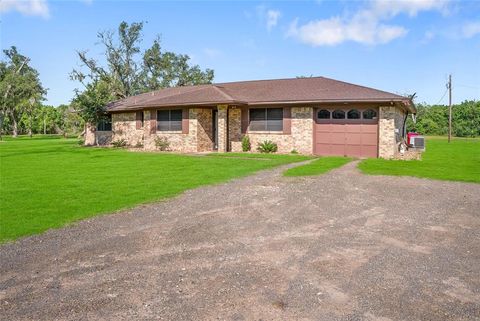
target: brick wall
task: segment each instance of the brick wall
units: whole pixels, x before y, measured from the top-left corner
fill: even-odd
[[[270,140],[277,144],[278,148],[278,153],[290,153],[294,150],[302,154],[312,154],[313,150],[313,108],[309,107],[293,107],[291,111],[291,134],[285,134],[282,132],[248,132],[247,135],[250,139],[252,151],[256,151],[259,144],[266,140]],[[230,129],[229,133],[231,146],[231,151],[236,152],[242,151],[241,140],[243,136],[241,133],[241,113],[240,109],[233,109],[229,111],[229,123]]]
[[[205,109],[198,108],[196,109],[197,127],[197,151],[200,152],[213,151],[213,144],[212,121],[212,109],[203,108]]]
[[[136,129],[136,112],[126,112],[124,113],[116,113],[112,114],[112,130],[113,134],[112,141],[116,141],[122,139],[126,140],[128,145],[134,146],[140,143],[141,144],[143,143],[143,139],[144,129]]]
[[[169,149],[175,152],[188,153],[197,152],[197,113],[197,109],[189,109],[189,130],[188,134],[184,134],[180,131],[172,132],[168,132],[156,131],[156,133],[151,134],[152,121],[146,121],[144,128],[144,148],[147,150],[155,150],[159,149],[155,145],[155,138],[159,137],[166,138],[169,143]],[[145,110],[145,118],[150,120],[152,116],[155,117],[155,111]]]
[[[398,152],[397,144],[401,141],[403,126],[403,122],[405,115],[404,111],[398,107],[391,106],[387,107],[379,107],[379,157],[389,159],[394,158]]]
[[[242,152],[242,147],[241,143],[243,136],[241,132],[241,108],[235,108],[233,109],[229,109],[228,122],[229,120],[229,135],[228,133],[230,146],[229,147],[230,151],[235,152]]]
[[[113,133],[110,131],[97,131],[95,127],[96,126],[87,125],[86,129],[84,145],[88,146],[92,146],[97,144],[100,145],[109,145],[112,141]]]
[[[85,137],[85,145],[95,145],[95,134],[100,144],[108,144],[116,140],[124,138],[132,146],[143,142],[145,150],[156,150],[155,137],[165,137],[170,143],[170,147],[172,151],[187,153],[213,151],[212,110],[207,108],[189,108],[189,131],[187,135],[180,132],[158,132],[151,134],[150,110],[144,110],[144,127],[140,130],[136,130],[136,112],[116,113],[112,114],[112,132],[96,132],[94,128],[88,127]],[[270,140],[278,144],[278,153],[289,153],[294,150],[302,154],[313,154],[313,132],[314,128],[313,115],[313,107],[293,107],[291,111],[291,134],[271,132],[248,132],[253,152],[257,150],[258,144],[266,140]],[[379,107],[379,157],[386,158],[394,158],[397,153],[397,145],[402,137],[403,123],[405,114],[403,110],[394,106]],[[219,151],[222,151],[228,147],[230,151],[237,152],[242,151],[241,142],[243,135],[241,131],[241,108],[228,108],[228,115],[226,106],[219,106],[219,121],[218,125],[219,139]],[[225,131],[228,119],[228,135]]]

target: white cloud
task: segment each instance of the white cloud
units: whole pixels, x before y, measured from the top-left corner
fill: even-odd
[[[282,15],[280,11],[272,9],[268,9],[266,5],[259,5],[255,7],[255,9],[256,15],[261,24],[265,24],[266,27],[269,31],[278,24],[278,20],[280,19]]]
[[[381,15],[386,15],[395,16],[399,14],[405,13],[412,17],[417,15],[421,11],[437,10],[446,13],[447,7],[449,0],[399,0],[395,1],[387,0],[375,0],[372,4],[372,9]]]
[[[435,0],[406,0],[400,1],[374,0],[365,8],[348,15],[329,17],[331,18],[310,21],[304,24],[299,26],[298,22],[298,18],[292,22],[287,32],[287,37],[295,37],[303,43],[313,46],[332,46],[340,44],[347,41],[351,41],[366,45],[385,44],[397,38],[405,36],[409,31],[402,26],[394,25],[383,23],[389,20],[400,14],[407,14],[410,16],[416,16],[420,11],[435,10],[446,10],[447,2]]]
[[[471,38],[477,35],[478,34],[480,34],[480,21],[476,21],[478,22],[469,22],[463,25],[462,29],[462,33],[463,37],[467,38]]]
[[[278,21],[281,16],[281,12],[277,10],[268,10],[266,14],[267,18],[267,29],[270,30],[277,25]]]
[[[204,54],[209,58],[218,58],[223,53],[220,50],[212,48],[207,48],[203,49]]]
[[[19,12],[24,15],[29,16],[39,16],[45,18],[49,18],[50,14],[48,5],[46,0],[0,0],[0,12],[5,13],[11,11],[15,11]]]

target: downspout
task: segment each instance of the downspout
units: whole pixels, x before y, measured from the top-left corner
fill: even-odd
[[[406,134],[406,123],[409,113],[408,109],[407,112],[406,112],[403,124],[402,135],[403,139],[405,140]]]

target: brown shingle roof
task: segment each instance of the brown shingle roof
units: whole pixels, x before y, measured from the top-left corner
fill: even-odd
[[[334,102],[400,102],[413,112],[414,108],[410,98],[379,90],[322,77],[312,77],[310,78],[300,78],[233,82],[180,87],[163,89],[130,97],[111,103],[108,107],[108,111],[121,111],[152,107],[208,105],[227,104],[245,105],[268,104],[309,103]]]

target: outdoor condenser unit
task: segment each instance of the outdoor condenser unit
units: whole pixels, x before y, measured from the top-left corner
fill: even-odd
[[[410,137],[410,144],[413,148],[421,150],[425,150],[425,140],[424,136],[414,136]]]

